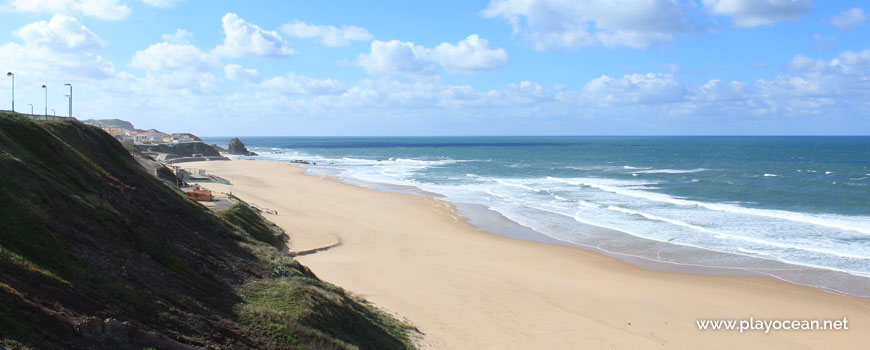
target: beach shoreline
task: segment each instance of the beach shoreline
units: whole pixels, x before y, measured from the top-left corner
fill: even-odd
[[[585,244],[580,242],[558,238],[519,223],[487,205],[455,202],[449,201],[449,196],[424,190],[418,187],[369,181],[343,176],[341,171],[335,174],[330,173],[326,178],[341,183],[375,190],[408,194],[427,197],[445,201],[455,210],[455,214],[465,219],[470,224],[480,230],[491,233],[519,239],[551,244],[557,244],[587,250],[626,262],[644,269],[660,271],[707,275],[735,275],[765,277],[792,284],[814,288],[841,295],[870,299],[870,288],[866,287],[867,278],[839,271],[831,270],[820,267],[809,267],[767,258],[718,251],[698,246],[680,246],[680,249],[688,249],[691,254],[706,258],[689,260],[734,261],[734,265],[704,264],[699,262],[679,261],[664,259],[659,255],[655,258],[635,253],[643,249],[625,248],[629,246],[653,248],[659,249],[659,254],[674,247],[672,243],[659,241],[638,236],[621,230],[578,221],[573,224],[587,233],[596,232],[600,236],[607,236],[609,241],[634,243],[628,245],[609,247],[613,242],[600,241],[598,245]],[[312,169],[311,165],[293,164],[306,170],[305,174],[311,176],[322,176],[323,168]],[[813,284],[817,280],[828,280],[827,285]],[[783,271],[791,271],[787,276]],[[831,283],[834,279],[838,283]]]
[[[425,335],[424,348],[450,349],[614,347],[708,347],[710,342],[722,347],[811,348],[833,344],[849,347],[870,340],[860,329],[870,321],[870,300],[840,295],[762,277],[730,275],[700,275],[645,269],[596,252],[563,245],[513,238],[480,230],[450,205],[434,198],[372,190],[304,174],[305,170],[283,162],[235,160],[189,164],[226,178],[234,177],[233,193],[243,199],[278,210],[280,215],[269,217],[290,234],[292,251],[305,251],[329,246],[333,248],[297,258],[320,276],[412,321]],[[779,332],[774,334],[740,334],[724,331],[700,331],[692,322],[702,319],[740,319],[749,317],[773,319],[820,319],[849,317],[854,331]],[[229,186],[208,184],[213,190],[228,192]]]

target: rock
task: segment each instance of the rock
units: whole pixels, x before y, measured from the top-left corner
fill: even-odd
[[[254,156],[258,154],[248,151],[243,142],[237,138],[234,138],[229,141],[228,150],[229,153],[235,155],[245,155]]]
[[[124,343],[128,343],[130,334],[138,331],[126,322],[121,322],[113,318],[107,318],[102,320],[93,316],[79,322],[76,327],[79,333],[86,338],[103,342]]]

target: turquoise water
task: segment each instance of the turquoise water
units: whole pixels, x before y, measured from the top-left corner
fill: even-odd
[[[759,272],[790,281],[865,296],[870,293],[870,137],[433,137],[419,138],[397,137],[331,138],[250,137],[242,140],[264,160],[305,160],[318,163],[311,170],[336,174],[354,183],[400,185],[442,195],[447,201],[483,205],[518,223],[559,240],[619,254],[670,263],[714,267],[727,267]],[[587,225],[609,228],[625,234],[590,231]],[[228,138],[212,138],[205,141],[226,145]]]

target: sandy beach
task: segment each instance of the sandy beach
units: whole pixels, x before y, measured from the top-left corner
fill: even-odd
[[[594,252],[576,248],[516,239],[478,230],[445,203],[432,198],[371,190],[304,174],[305,169],[278,162],[234,160],[182,164],[186,168],[199,168],[233,181],[233,185],[205,184],[210,190],[232,193],[247,201],[277,211],[279,215],[266,215],[290,234],[290,251],[302,252],[331,247],[296,257],[319,277],[348,290],[413,323],[422,333],[421,346],[427,349],[625,349],[672,348],[858,349],[870,345],[870,300],[844,296],[766,278],[747,276],[711,276],[647,270]],[[763,331],[699,330],[696,320],[745,319],[770,320],[848,320],[848,330],[773,330],[767,335]]]

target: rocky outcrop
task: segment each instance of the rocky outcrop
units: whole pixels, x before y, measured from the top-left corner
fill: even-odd
[[[254,156],[258,154],[248,151],[247,149],[242,141],[238,138],[234,138],[229,141],[228,149],[228,153],[235,155],[243,155]]]

